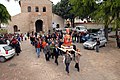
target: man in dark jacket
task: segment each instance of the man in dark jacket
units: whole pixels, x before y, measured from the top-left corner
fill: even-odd
[[[58,60],[59,52],[58,45],[55,45],[54,51],[53,51],[55,55],[55,62],[58,66]]]
[[[97,39],[96,50],[96,52],[99,52],[99,48],[100,42],[98,37]]]
[[[17,55],[18,57],[20,52],[21,52],[21,48],[19,42],[17,41],[15,45],[15,51]]]
[[[44,52],[46,60],[47,61],[49,61],[50,55],[50,47],[48,43],[47,43],[45,47],[44,48]]]

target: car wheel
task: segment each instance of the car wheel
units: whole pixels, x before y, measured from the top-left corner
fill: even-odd
[[[86,47],[82,47],[85,49],[86,49]]]
[[[5,57],[1,56],[3,57],[0,57],[0,62],[5,62],[6,61]]]
[[[95,47],[94,45],[93,50],[96,50],[96,46]]]
[[[106,44],[105,42],[104,47],[106,47],[107,43]]]

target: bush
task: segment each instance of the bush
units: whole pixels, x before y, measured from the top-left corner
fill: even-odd
[[[0,29],[0,33],[3,34],[7,33],[7,30],[5,29]]]

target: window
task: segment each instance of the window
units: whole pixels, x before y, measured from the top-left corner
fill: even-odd
[[[2,48],[6,49],[4,50],[7,51],[14,49],[10,46],[6,46]]]
[[[43,12],[46,12],[46,7],[43,7]]]
[[[35,9],[35,12],[39,12],[39,8],[37,6]]]
[[[15,25],[12,27],[14,28],[14,32],[17,32],[18,31],[18,27],[19,26]]]
[[[31,6],[28,6],[28,12],[31,12]]]

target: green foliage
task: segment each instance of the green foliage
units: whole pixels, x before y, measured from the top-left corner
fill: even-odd
[[[53,5],[53,13],[54,13],[60,16],[65,19],[67,19],[71,17],[73,15],[70,13],[71,7],[69,3],[69,0],[61,0],[61,2],[60,2],[55,5]]]
[[[90,13],[95,11],[97,8],[98,7],[94,0],[70,0],[70,4],[74,5],[72,7],[72,8],[71,12],[74,13],[75,13],[75,15],[80,17],[81,18],[88,18],[89,15],[90,17]]]
[[[113,22],[114,22],[116,28],[120,27],[120,0],[103,0],[103,2],[99,3],[96,3],[96,1],[97,1],[99,2],[100,0],[70,0],[70,4],[74,5],[72,8],[71,12],[75,13],[76,16],[80,16],[80,18],[87,18],[89,16],[95,20],[96,22],[100,23],[104,23],[105,27],[105,37],[108,38],[108,25]]]
[[[7,31],[6,29],[0,29],[0,34],[4,34],[8,32]]]
[[[4,24],[8,23],[8,20],[11,20],[11,17],[6,8],[4,5],[0,4],[0,24],[3,23]]]

